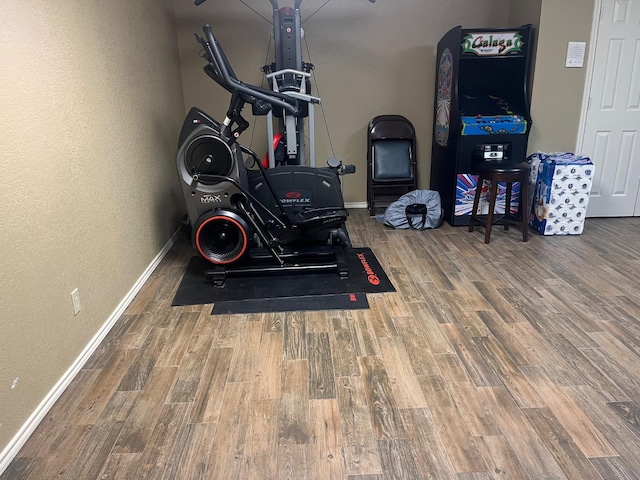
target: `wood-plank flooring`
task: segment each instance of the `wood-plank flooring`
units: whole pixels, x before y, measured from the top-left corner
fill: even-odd
[[[588,219],[582,236],[544,237],[533,233],[525,244],[517,228],[493,230],[490,245],[483,244],[483,231],[445,225],[434,231],[394,231],[368,217],[366,210],[353,210],[347,225],[355,246],[370,246],[399,291],[369,296],[370,310],[304,312],[211,316],[212,306],[170,307],[171,302],[192,251],[185,239],[178,241],[103,342],[10,465],[0,479],[338,479],[361,480],[422,479],[640,479],[640,219]]]

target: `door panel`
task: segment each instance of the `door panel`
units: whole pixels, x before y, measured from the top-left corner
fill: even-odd
[[[591,158],[595,166],[594,180],[588,210],[588,216],[625,216],[640,215],[640,211],[637,207],[640,178],[640,0],[603,0],[597,32],[593,73],[581,152]]]

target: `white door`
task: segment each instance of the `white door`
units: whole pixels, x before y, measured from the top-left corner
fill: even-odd
[[[587,109],[583,125],[582,145],[579,151],[592,159],[595,169],[592,189],[587,211],[588,216],[640,216],[640,0],[598,0],[601,5],[595,36],[591,39],[594,44],[593,57]]]

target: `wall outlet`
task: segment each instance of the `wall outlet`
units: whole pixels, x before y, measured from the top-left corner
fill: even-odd
[[[81,309],[80,301],[79,292],[78,288],[75,288],[71,293],[72,302],[73,302],[74,315],[78,315]]]

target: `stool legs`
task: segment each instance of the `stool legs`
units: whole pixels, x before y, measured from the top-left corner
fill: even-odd
[[[509,177],[500,179],[489,177],[490,178],[479,176],[474,198],[473,207],[469,222],[469,232],[473,232],[475,223],[482,224],[483,223],[478,217],[477,213],[482,192],[482,187],[485,181],[490,181],[489,196],[489,208],[484,222],[485,232],[484,243],[488,244],[490,240],[491,230],[494,223],[494,217],[496,204],[500,181],[504,181],[506,185],[505,207],[505,211],[501,221],[504,222],[504,229],[508,230],[510,224],[519,225],[522,231],[522,238],[525,243],[528,239],[528,187],[527,180],[522,180],[517,177]],[[514,180],[520,182],[519,203],[517,217],[511,214],[511,204],[513,193],[513,184]]]
[[[520,202],[519,207],[521,219],[521,228],[524,242],[527,242],[528,238],[528,222],[529,216],[528,201],[529,197],[528,192],[528,182],[523,180],[520,184]]]
[[[484,178],[480,175],[477,182],[476,191],[474,197],[473,206],[469,223],[469,232],[473,232],[474,223],[476,220],[477,212],[479,205],[479,201],[482,193],[482,189],[484,182]]]
[[[511,213],[511,209],[512,187],[512,183],[510,182],[506,182],[506,187],[505,208],[505,215],[510,215]],[[504,230],[508,230],[509,228],[509,224],[505,222],[504,226]]]
[[[484,243],[488,244],[490,240],[491,229],[493,224],[493,217],[495,209],[498,187],[498,181],[492,178],[490,186],[490,203],[486,221]]]

